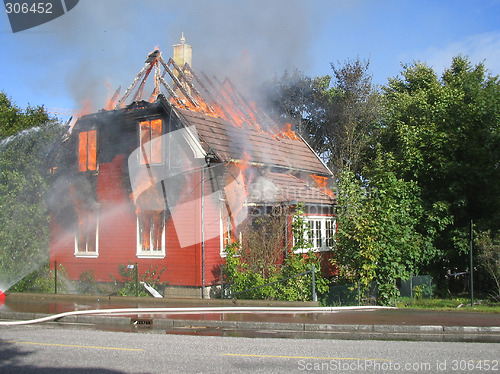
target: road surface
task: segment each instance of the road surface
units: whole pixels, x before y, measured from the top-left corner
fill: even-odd
[[[28,326],[0,327],[0,373],[7,373],[167,373],[237,373],[344,372],[361,373],[366,372],[437,373],[455,373],[459,372],[500,373],[500,343],[423,342],[397,341],[256,338],[176,335],[154,332],[138,333],[84,329],[79,326],[71,328],[45,324]]]

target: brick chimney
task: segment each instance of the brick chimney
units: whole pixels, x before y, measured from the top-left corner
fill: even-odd
[[[192,47],[185,43],[185,38],[182,32],[181,36],[180,43],[173,46],[174,51],[173,58],[174,62],[181,68],[191,82],[192,78],[191,73],[186,69],[184,67],[186,63],[192,68]],[[180,90],[176,87],[176,94],[181,98],[184,96]],[[191,94],[191,90],[188,84],[184,84],[185,89]]]

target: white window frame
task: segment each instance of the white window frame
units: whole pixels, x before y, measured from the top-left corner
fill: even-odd
[[[74,253],[75,257],[96,258],[100,257],[99,256],[99,212],[96,208],[95,212],[96,218],[96,239],[95,237],[96,248],[95,252],[89,252],[88,249],[88,244],[87,242],[86,247],[87,251],[81,252],[83,251],[79,251],[78,234],[78,227],[75,236],[75,251]]]
[[[232,223],[229,214],[225,215],[224,214],[224,209],[220,208],[220,215],[219,224],[220,228],[219,232],[220,244],[220,255],[223,259],[224,258],[228,255],[225,251],[226,247],[224,244],[224,219],[226,219],[231,225]],[[228,224],[229,235],[228,237],[231,242],[231,238],[232,232],[231,233],[232,227]]]
[[[156,251],[152,249],[145,251],[142,248],[142,242],[140,232],[140,222],[138,216],[136,220],[137,226],[136,233],[137,247],[137,251],[136,256],[139,258],[165,258],[165,241],[166,225],[164,222],[161,237],[161,251]]]
[[[337,233],[336,218],[333,216],[305,216],[305,221],[310,224],[310,229],[313,234],[312,242],[313,246],[311,250],[315,252],[331,251],[333,248],[333,246],[326,246],[328,239],[335,241],[336,231]],[[333,234],[331,238],[327,238],[327,222],[331,222],[331,226],[330,230],[333,229]],[[295,251],[297,253],[307,253],[308,250],[303,249]],[[313,232],[319,233],[319,237],[315,236]],[[309,235],[310,234],[306,233],[306,238],[309,239]]]

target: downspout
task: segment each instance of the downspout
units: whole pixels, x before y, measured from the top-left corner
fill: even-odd
[[[204,199],[205,191],[205,167],[202,167],[201,172],[202,173],[201,177],[201,233],[202,255],[202,293],[201,295],[203,300],[205,298],[205,294],[204,290],[205,286],[205,221],[205,197]]]

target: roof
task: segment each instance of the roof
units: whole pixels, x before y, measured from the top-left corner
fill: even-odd
[[[97,121],[103,134],[100,138],[101,152],[101,160],[111,161],[115,154],[137,146],[136,121],[154,117],[167,115],[169,119],[169,131],[174,130],[170,126],[170,119],[174,119],[175,126],[193,129],[188,132],[196,136],[192,139],[201,152],[200,145],[207,155],[213,155],[218,161],[227,165],[232,164],[252,165],[256,172],[257,179],[252,181],[252,191],[258,191],[259,183],[266,187],[266,193],[272,192],[273,197],[261,195],[259,200],[254,196],[249,198],[255,203],[292,202],[302,201],[313,204],[335,204],[335,199],[331,191],[326,188],[327,180],[333,176],[329,169],[304,139],[291,130],[292,124],[286,124],[283,128],[252,103],[247,102],[228,79],[221,83],[216,80],[216,86],[204,73],[202,81],[187,63],[181,68],[171,58],[167,63],[162,57],[160,51],[154,50],[148,57],[143,68],[136,77],[132,84],[115,104],[118,91],[105,110],[95,114],[82,117],[76,126],[81,127],[93,127]],[[155,74],[154,90],[147,100],[141,100],[144,92],[144,85],[151,71],[163,70],[163,74]],[[172,88],[163,77],[168,73],[173,82]],[[126,104],[128,96],[132,96],[132,103]]]
[[[164,101],[176,112],[185,126],[194,126],[202,144],[206,151],[213,153],[223,162],[245,161],[250,163],[314,173],[325,176],[332,176],[331,172],[317,155],[301,137],[291,130],[291,125],[287,124],[289,128],[284,132],[278,124],[244,98],[227,77],[221,84],[216,78],[212,79],[202,72],[201,77],[196,74],[187,62],[182,66],[178,66],[174,59],[164,60],[160,51],[156,50],[148,55],[143,68],[129,87],[115,105],[115,109],[123,108],[128,97],[136,90],[132,101],[136,101],[143,96],[145,83],[153,70],[160,74],[155,74],[153,94],[150,95],[148,101],[153,102],[156,97],[165,97]],[[163,77],[172,77],[172,88]]]
[[[324,192],[319,188],[311,185],[307,183],[303,180],[291,174],[283,173],[278,173],[265,171],[259,176],[254,179],[249,198],[249,203],[291,203],[302,202],[306,203],[330,205],[334,202],[334,197]]]
[[[289,139],[264,131],[260,131],[254,127],[238,127],[223,119],[184,109],[175,109],[183,123],[188,126],[195,126],[197,132],[202,144],[208,152],[212,150],[222,162],[231,162],[244,160],[252,164],[259,164],[267,166],[319,174],[327,176],[333,175],[330,171],[302,138]]]

